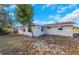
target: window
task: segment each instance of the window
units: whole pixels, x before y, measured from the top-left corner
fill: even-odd
[[[40,29],[40,26],[38,26],[38,29]]]
[[[31,28],[28,28],[28,32],[32,32]]]
[[[49,29],[51,29],[51,27],[46,27]]]
[[[44,31],[44,29],[45,28],[41,27],[41,31]]]
[[[19,29],[22,30],[23,30],[21,26]]]
[[[63,28],[58,28],[58,30],[63,30]]]
[[[62,26],[57,29],[59,30],[63,30]]]
[[[23,30],[24,33],[26,31],[24,27]]]

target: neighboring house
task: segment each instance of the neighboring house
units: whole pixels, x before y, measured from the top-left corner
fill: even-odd
[[[33,36],[37,37],[43,35],[54,35],[67,36],[73,37],[73,25],[76,23],[72,22],[63,22],[61,23],[50,24],[38,25],[32,25]],[[21,27],[18,27],[18,33],[23,35],[32,36],[32,34],[27,27],[28,26],[24,26],[24,29],[23,26],[19,26]]]

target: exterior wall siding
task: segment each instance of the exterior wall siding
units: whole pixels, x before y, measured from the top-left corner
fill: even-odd
[[[41,31],[41,27],[40,26],[36,26],[32,29],[33,33],[33,36],[37,37],[43,35],[45,33]],[[28,36],[32,36],[32,33],[30,32],[28,32],[28,28],[26,26],[25,29],[27,31],[23,32],[24,31],[20,29],[22,28],[18,28],[18,34],[27,35]]]
[[[45,32],[41,31],[41,26],[35,26],[35,28],[33,30],[33,35],[37,37],[43,35],[45,34],[43,33]]]
[[[27,26],[26,28],[25,26],[25,31],[24,33],[21,27],[19,28],[18,29],[18,34],[30,36],[32,36],[31,32],[28,32]]]
[[[36,37],[46,34],[49,35],[54,35],[67,36],[73,37],[73,32],[72,31],[73,27],[63,27],[63,30],[58,30],[58,27],[53,27],[49,29],[48,28],[44,28],[44,31],[41,31],[41,26],[36,26],[32,29],[33,31],[33,35]],[[28,28],[26,27],[25,26],[26,31],[24,33],[22,29],[21,31],[21,28],[18,28],[18,34],[27,35],[28,36],[32,36],[31,32],[28,32]]]
[[[63,27],[63,30],[58,30],[58,27],[53,27],[55,28],[47,29],[46,30],[46,34],[51,35],[57,35],[64,36],[68,36],[73,37],[73,32],[72,31],[73,27]]]

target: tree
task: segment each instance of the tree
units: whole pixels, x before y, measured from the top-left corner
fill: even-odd
[[[3,9],[3,5],[0,5],[0,27],[1,29],[4,25],[3,22],[4,24],[3,20],[3,18],[4,14],[3,16],[4,12],[2,11]]]
[[[8,13],[5,9],[5,5],[0,5],[0,28],[1,32],[0,30],[1,33],[3,31],[4,33],[6,28],[11,28],[12,26],[12,20],[10,16],[9,15],[9,11]]]
[[[23,29],[25,25],[26,27],[27,25],[28,29],[31,29],[32,36],[33,38],[32,26],[31,27],[32,23],[33,11],[32,6],[28,4],[18,4],[17,7],[16,11],[16,15],[17,19],[19,22],[20,23],[23,25]]]

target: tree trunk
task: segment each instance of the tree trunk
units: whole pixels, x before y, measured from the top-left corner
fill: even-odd
[[[33,38],[33,32],[32,27],[29,23],[28,28],[29,29],[30,29],[29,33],[30,31]]]
[[[23,24],[22,31],[23,31],[23,33],[25,28]],[[24,33],[23,34],[24,36]]]
[[[33,38],[33,31],[31,31],[32,35]]]
[[[31,32],[33,38],[33,31],[31,26]]]

